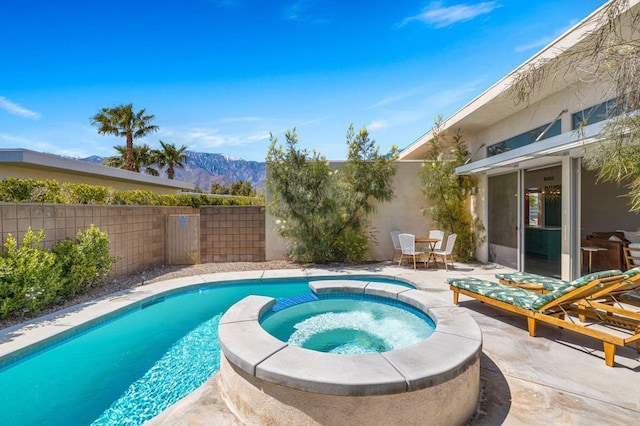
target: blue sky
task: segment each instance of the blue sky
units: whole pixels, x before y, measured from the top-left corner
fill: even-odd
[[[124,144],[124,139],[98,134],[89,118],[102,108],[129,103],[154,115],[160,131],[139,142],[158,148],[160,140],[203,152],[224,153],[248,160],[264,161],[271,131],[283,143],[285,130],[296,127],[302,148],[315,149],[329,159],[346,158],[345,134],[349,125],[366,126],[384,153],[393,145],[406,147],[430,129],[436,116],[453,113],[605,2],[601,0],[392,1],[306,0],[272,1],[222,0],[145,1],[116,0],[105,2],[67,0],[62,2],[23,0],[4,2],[0,7],[0,148],[22,148],[74,157],[114,155],[113,145]]]

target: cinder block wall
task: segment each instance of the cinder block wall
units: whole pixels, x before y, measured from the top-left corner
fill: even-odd
[[[249,261],[256,262],[265,261],[265,206],[202,206],[200,210],[200,244],[201,262],[205,263],[212,262],[226,262]]]
[[[166,227],[168,215],[200,214],[200,262],[265,261],[265,208],[261,206],[207,206],[196,209],[188,207],[110,206],[58,205],[0,203],[0,233],[3,243],[10,233],[20,242],[30,226],[36,233],[40,228],[45,230],[45,247],[50,248],[58,241],[75,237],[78,231],[88,228],[92,224],[109,234],[111,255],[121,258],[114,266],[115,276],[122,276],[166,263]]]
[[[10,233],[20,241],[30,227],[36,232],[42,228],[45,232],[45,247],[51,248],[55,242],[69,238],[74,238],[78,231],[88,228],[92,223],[101,230],[107,232],[110,240],[110,253],[121,258],[116,264],[114,272],[116,276],[123,276],[150,267],[165,264],[165,242],[166,216],[170,214],[195,214],[198,210],[188,207],[108,206],[56,205],[0,203],[0,231],[3,243]]]

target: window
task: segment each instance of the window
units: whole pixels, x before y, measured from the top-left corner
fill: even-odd
[[[498,143],[488,146],[487,151],[487,156],[492,156],[531,144],[540,136],[551,123],[546,124],[524,133],[510,138]],[[556,120],[549,128],[540,140],[561,134],[561,120]]]
[[[572,129],[578,129],[579,127],[588,125],[602,121],[606,119],[620,114],[621,107],[618,103],[618,99],[614,98],[602,103],[572,114]]]

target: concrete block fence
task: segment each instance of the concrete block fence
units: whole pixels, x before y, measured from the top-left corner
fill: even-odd
[[[197,209],[189,207],[119,206],[62,205],[0,203],[0,234],[4,243],[9,233],[21,241],[30,226],[34,231],[45,229],[45,247],[51,248],[55,242],[69,238],[74,238],[78,231],[88,228],[92,224],[109,234],[111,255],[120,257],[114,271],[116,276],[122,276],[151,267],[166,264],[167,242],[167,216],[172,215],[200,215],[200,262],[265,261],[265,208],[261,206],[208,206]]]

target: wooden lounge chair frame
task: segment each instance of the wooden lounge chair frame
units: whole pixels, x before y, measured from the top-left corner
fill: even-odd
[[[614,363],[616,346],[625,346],[631,343],[636,343],[636,349],[640,354],[640,316],[629,315],[627,310],[614,311],[610,305],[598,306],[578,303],[596,294],[602,295],[605,291],[614,291],[626,284],[625,274],[594,280],[547,303],[534,310],[521,307],[452,285],[449,286],[453,293],[453,302],[458,306],[460,293],[492,306],[527,317],[528,334],[535,338],[537,322],[543,322],[601,340],[603,344],[606,366],[614,367]],[[623,337],[598,329],[589,327],[589,324],[574,322],[569,314],[583,318],[596,318],[600,321],[617,328],[621,328],[632,332]],[[496,286],[509,287],[496,283],[491,283]]]

